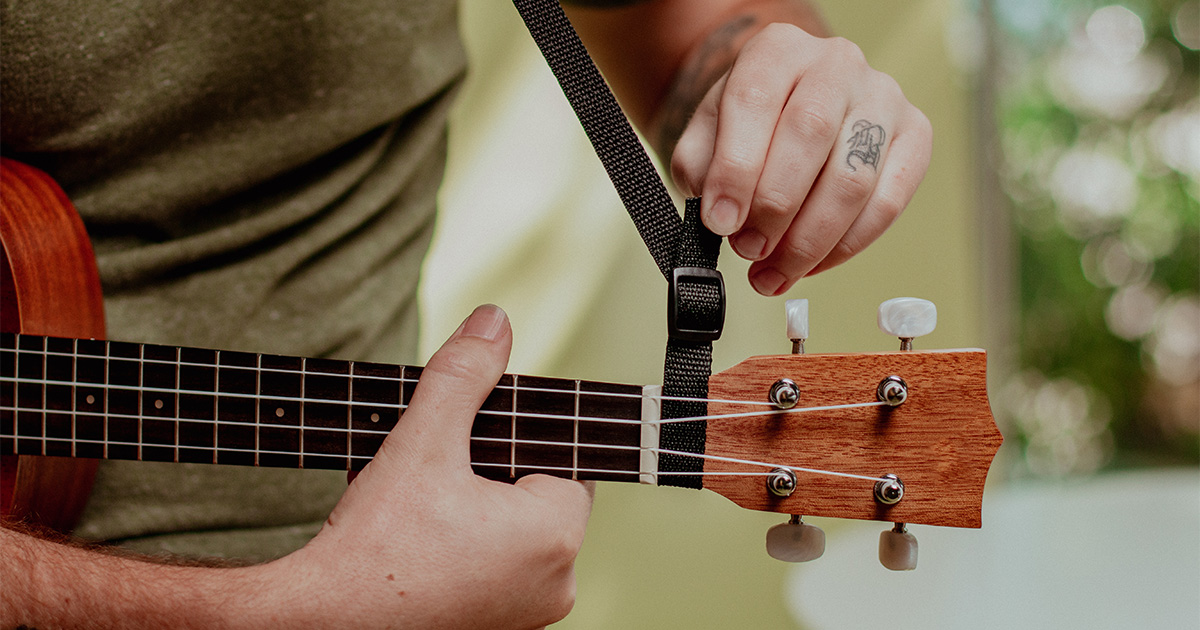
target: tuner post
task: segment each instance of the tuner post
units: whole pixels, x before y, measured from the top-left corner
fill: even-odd
[[[903,404],[907,399],[909,393],[907,384],[900,376],[892,375],[881,381],[877,387],[876,394],[879,401],[893,407]]]
[[[792,470],[785,468],[775,468],[768,475],[766,479],[766,487],[770,494],[776,497],[785,498],[791,495],[797,487],[798,483],[797,477]]]
[[[904,495],[904,485],[897,475],[888,473],[875,483],[873,493],[875,500],[881,504],[890,506],[899,503],[902,499]]]
[[[768,399],[777,409],[782,410],[790,409],[798,403],[800,396],[799,388],[793,380],[786,378],[781,378],[772,385],[768,393]]]

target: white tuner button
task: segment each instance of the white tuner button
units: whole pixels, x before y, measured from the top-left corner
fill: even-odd
[[[881,532],[879,542],[879,558],[882,565],[889,570],[898,571],[908,571],[916,569],[918,552],[918,544],[915,536],[905,530],[903,524],[898,524],[895,528]]]
[[[809,338],[808,299],[792,299],[785,302],[788,338],[793,342],[792,354],[804,354],[804,342]]]
[[[808,320],[809,306],[807,299],[788,299],[785,304],[787,323],[787,331],[788,339],[795,340],[797,339],[804,340],[809,338],[809,324]]]
[[[817,559],[823,554],[825,546],[825,534],[821,528],[801,522],[797,517],[791,521],[774,526],[768,530],[766,538],[766,548],[769,555],[773,558],[787,562],[805,562]]]
[[[880,305],[878,313],[878,326],[884,332],[902,339],[911,339],[929,334],[935,329],[937,320],[936,306],[931,302],[923,299],[902,297],[888,300]]]

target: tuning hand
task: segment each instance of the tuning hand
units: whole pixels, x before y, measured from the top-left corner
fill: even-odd
[[[477,309],[428,362],[409,407],[372,462],[357,476],[317,537],[304,548],[277,562],[277,571],[303,583],[296,603],[308,624],[347,627],[423,627],[518,628],[540,627],[564,617],[574,602],[573,562],[581,544],[591,504],[591,489],[581,483],[539,475],[526,476],[510,486],[473,475],[469,458],[469,436],[475,414],[504,371],[513,338],[504,312],[492,305]]]
[[[889,227],[911,199],[929,164],[932,139],[930,123],[905,97],[894,79],[869,67],[857,46],[841,38],[817,38],[792,25],[771,24],[744,43],[731,67],[707,92],[677,144],[672,157],[672,172],[677,185],[688,195],[703,195],[702,218],[708,229],[728,237],[735,252],[753,262],[749,270],[750,283],[763,295],[780,295],[801,277],[829,269],[863,250]]]

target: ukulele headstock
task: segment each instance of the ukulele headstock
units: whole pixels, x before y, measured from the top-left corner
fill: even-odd
[[[939,351],[909,351],[861,354],[799,354],[753,357],[711,377],[704,485],[745,508],[794,515],[790,532],[798,539],[806,536],[797,515],[889,521],[900,525],[881,540],[881,557],[888,566],[884,544],[911,545],[911,563],[901,559],[888,568],[915,567],[915,539],[903,531],[903,523],[980,528],[983,487],[989,467],[1003,439],[991,415],[986,386],[986,353],[980,349]],[[902,347],[911,347],[911,338],[932,330],[932,304],[919,300],[904,303],[886,302],[880,313],[880,327],[901,335]],[[719,401],[762,401],[762,413],[745,418],[746,404]],[[789,337],[797,330],[807,331],[807,325],[789,322]],[[767,540],[778,539],[786,534],[773,531]],[[726,414],[740,414],[744,417],[720,418]]]

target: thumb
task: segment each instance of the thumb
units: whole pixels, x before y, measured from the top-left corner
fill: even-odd
[[[506,367],[512,344],[512,333],[506,314],[497,306],[485,305],[477,308],[433,356],[424,368],[407,410],[380,449],[380,454],[388,453],[387,457],[415,457],[425,464],[433,463],[469,466],[470,434],[476,413],[496,385]]]

